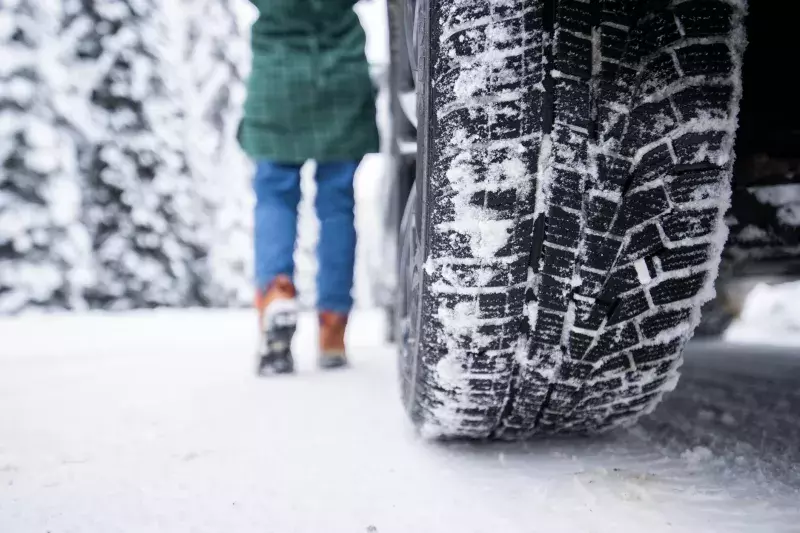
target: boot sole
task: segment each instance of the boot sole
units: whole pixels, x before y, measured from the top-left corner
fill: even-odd
[[[294,363],[291,351],[291,343],[296,329],[296,325],[283,325],[281,326],[274,326],[266,333],[266,337],[263,341],[265,344],[263,353],[259,354],[256,372],[258,376],[267,376],[277,374],[288,374],[294,372]]]
[[[319,368],[327,370],[340,368],[348,366],[348,362],[346,357],[340,356],[320,356],[318,359],[318,366]]]

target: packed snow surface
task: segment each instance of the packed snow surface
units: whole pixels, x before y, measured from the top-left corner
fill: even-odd
[[[304,314],[295,345],[300,373],[286,378],[258,379],[253,375],[256,321],[249,311],[158,311],[116,315],[28,316],[0,321],[0,526],[2,532],[301,532],[614,532],[797,532],[800,495],[800,359],[790,350],[739,344],[691,345],[680,384],[656,412],[638,426],[600,439],[541,440],[526,444],[425,441],[413,432],[398,401],[394,349],[384,343],[381,314],[365,310],[354,315],[349,334],[353,368],[327,374],[314,369],[314,318]]]

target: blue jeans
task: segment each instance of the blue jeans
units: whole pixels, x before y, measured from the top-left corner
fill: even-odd
[[[352,306],[352,290],[355,255],[356,235],[354,224],[354,199],[353,180],[359,161],[319,163],[316,172],[317,191],[315,206],[321,227],[317,253],[319,266],[317,276],[318,308],[322,310],[347,313]],[[256,278],[259,288],[265,289],[277,275],[284,274],[293,279],[294,269],[293,256],[297,231],[297,209],[301,197],[299,164],[283,164],[270,161],[258,161],[254,182],[256,197],[255,220],[255,266]]]

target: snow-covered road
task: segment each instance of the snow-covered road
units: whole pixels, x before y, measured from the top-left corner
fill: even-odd
[[[436,443],[419,440],[408,425],[397,399],[393,349],[383,343],[380,315],[366,311],[356,315],[350,333],[353,368],[323,375],[313,368],[313,318],[306,315],[298,336],[299,376],[258,381],[252,374],[253,320],[247,312],[153,312],[118,316],[29,317],[0,322],[0,533],[222,532],[460,532],[776,532],[800,531],[800,360],[788,349],[697,343],[690,348],[681,384],[658,411],[639,427],[598,440],[576,439],[513,444]]]

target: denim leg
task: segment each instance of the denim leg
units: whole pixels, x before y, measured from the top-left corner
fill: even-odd
[[[353,278],[355,257],[356,235],[354,224],[354,199],[353,180],[359,161],[346,161],[348,162],[318,163],[316,178],[317,184],[316,209],[321,228],[318,249],[319,268],[317,276],[318,308],[322,310],[346,313],[350,311],[353,303],[351,293]]]
[[[255,269],[257,287],[264,290],[278,274],[285,274],[292,278],[294,274],[294,263],[293,258],[297,229],[297,208],[301,197],[300,182],[300,164],[281,164],[269,161],[258,161],[253,184],[256,196],[254,237],[255,241]]]

